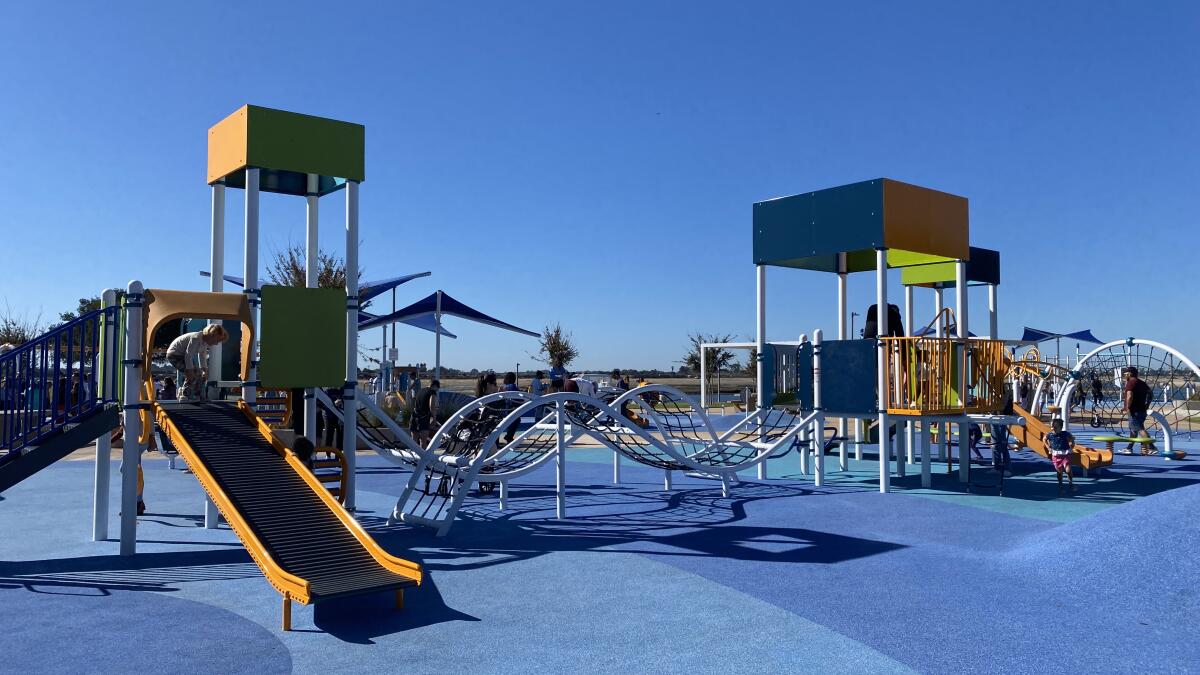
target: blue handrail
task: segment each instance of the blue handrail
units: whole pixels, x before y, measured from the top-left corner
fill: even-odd
[[[113,340],[120,343],[119,306],[92,311],[56,327],[36,338],[0,355],[0,465],[16,459],[25,448],[36,445],[115,400],[116,386],[120,365],[118,358],[104,358],[105,353],[118,354],[105,343],[105,327],[113,326]]]

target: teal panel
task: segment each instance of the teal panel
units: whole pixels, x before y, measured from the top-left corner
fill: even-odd
[[[883,202],[883,179],[878,179],[755,203],[753,209],[753,252],[755,264],[779,265],[836,272],[836,254],[844,252],[862,253],[884,245]]]
[[[346,295],[343,289],[312,289],[268,285],[262,288],[259,379],[265,388],[342,387],[346,379]]]
[[[821,380],[822,406],[824,410],[839,413],[852,413],[867,414],[877,412],[877,402],[878,352],[875,340],[829,340],[822,343]]]

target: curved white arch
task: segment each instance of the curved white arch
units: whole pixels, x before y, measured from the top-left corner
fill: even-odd
[[[1171,346],[1152,340],[1131,337],[1125,339],[1111,341],[1097,347],[1079,359],[1075,367],[1071,369],[1066,385],[1061,389],[1056,403],[1061,409],[1069,410],[1067,406],[1071,396],[1081,380],[1081,375],[1087,368],[1089,362],[1097,355],[1114,348],[1123,346],[1127,348],[1137,345],[1144,345],[1161,350],[1173,356],[1181,363],[1191,369],[1198,379],[1200,379],[1200,367],[1189,358]],[[1165,440],[1169,440],[1173,432],[1169,427],[1164,416],[1152,410],[1150,415],[1160,426],[1163,430]]]

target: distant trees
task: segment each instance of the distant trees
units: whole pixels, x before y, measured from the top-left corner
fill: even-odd
[[[15,346],[22,344],[38,336],[42,331],[40,314],[31,319],[26,314],[18,314],[12,310],[7,301],[5,301],[3,311],[0,315],[0,345],[8,344]]]
[[[716,334],[707,335],[697,332],[688,336],[688,349],[682,360],[683,365],[691,372],[699,374],[702,368],[701,345],[705,343],[720,343],[731,342],[735,336],[731,334],[720,335]],[[713,348],[709,347],[704,361],[708,374],[715,374],[718,370],[726,371],[736,364],[734,353],[724,348]]]

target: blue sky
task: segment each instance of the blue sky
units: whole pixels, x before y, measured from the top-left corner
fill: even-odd
[[[362,187],[362,262],[368,278],[429,269],[434,276],[402,287],[402,303],[440,288],[507,321],[534,329],[559,320],[579,342],[581,368],[668,367],[681,357],[690,331],[727,332],[749,339],[755,327],[750,205],[757,200],[885,176],[969,197],[972,243],[1002,251],[1001,337],[1018,337],[1022,324],[1067,331],[1089,327],[1104,340],[1132,335],[1157,339],[1200,357],[1195,260],[1200,241],[1200,6],[1193,3],[685,3],[681,2],[531,3],[60,3],[13,4],[0,27],[6,67],[0,90],[0,222],[4,252],[0,296],[14,311],[50,318],[84,295],[137,278],[154,287],[204,289],[196,272],[208,262],[210,193],[205,184],[205,130],[237,107],[251,103],[360,122],[367,126],[367,180]],[[775,340],[835,325],[835,281],[828,274],[776,269],[769,272],[769,336]],[[446,365],[502,369],[530,361],[532,339],[456,322],[443,354]],[[262,255],[303,238],[303,199],[264,196]],[[342,252],[342,192],[323,199],[322,246]],[[433,360],[432,335],[402,328],[402,360]],[[229,196],[228,266],[241,267],[240,193]],[[870,274],[850,281],[851,304],[862,312],[874,293]],[[973,291],[972,327],[984,331],[986,297]],[[922,324],[932,312],[932,295],[917,294]]]

